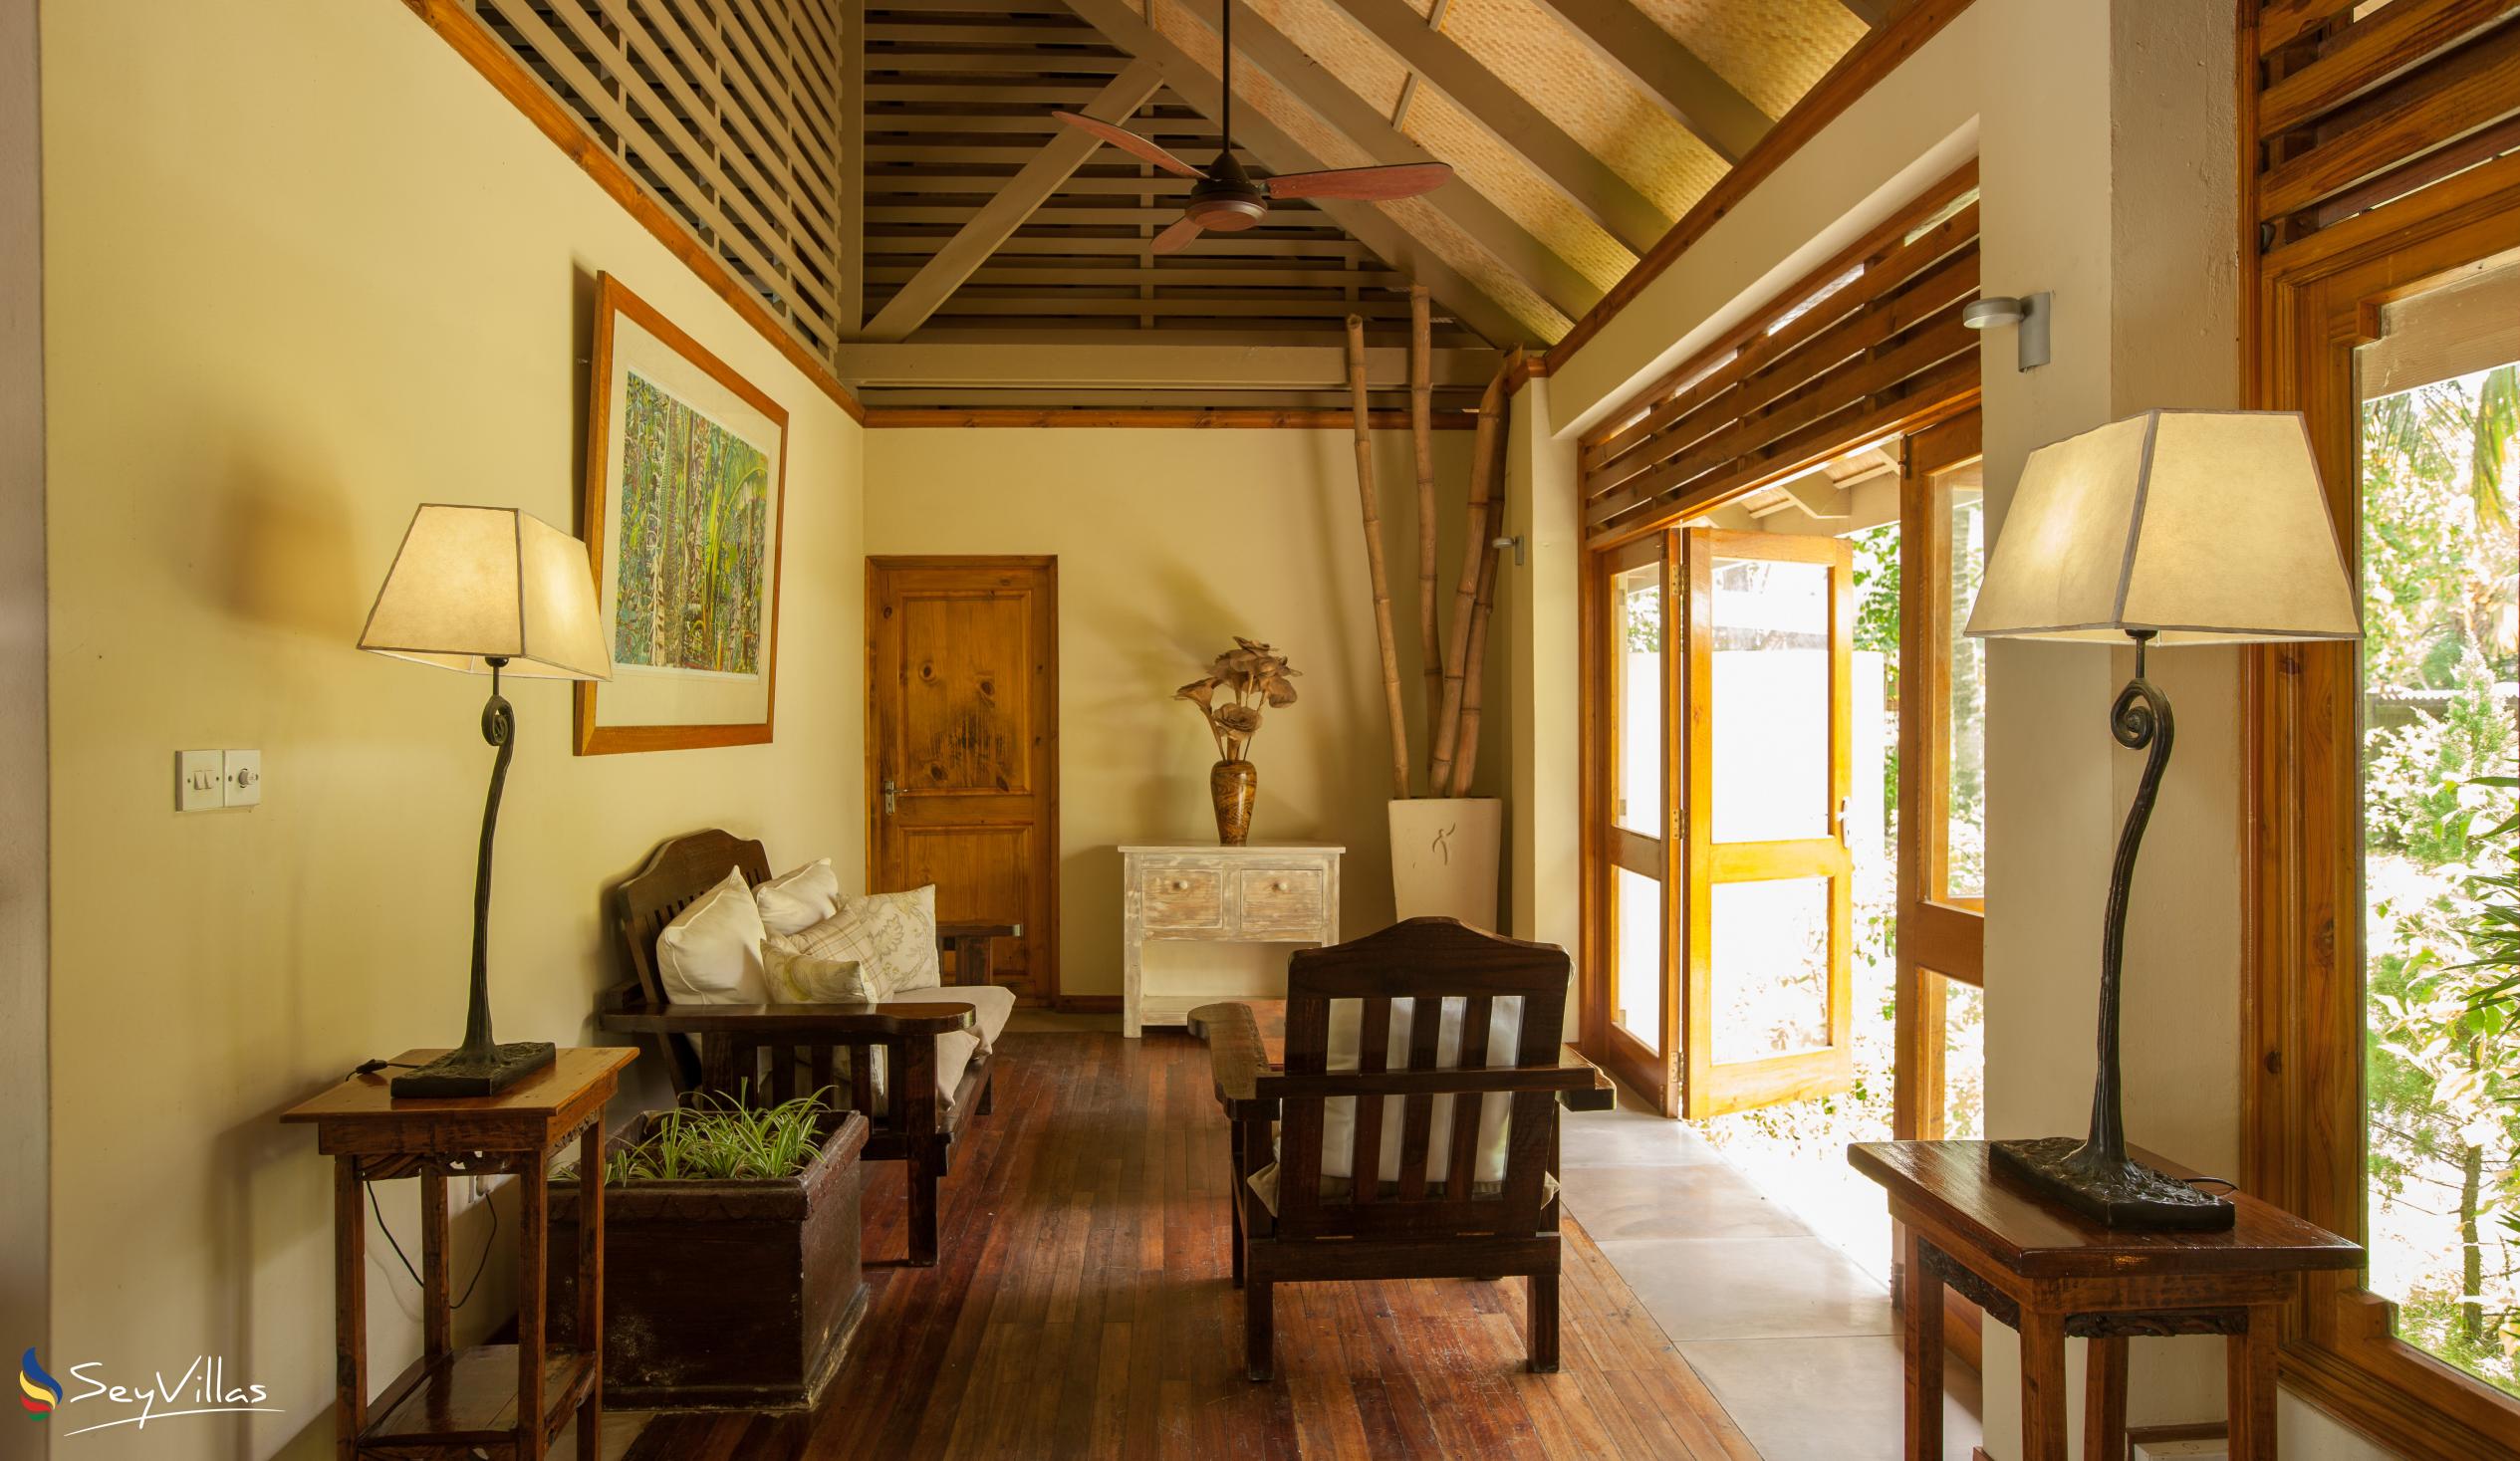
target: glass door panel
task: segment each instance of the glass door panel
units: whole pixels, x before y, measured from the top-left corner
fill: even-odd
[[[1683,1107],[1692,1119],[1847,1090],[1853,1081],[1851,896],[1852,862],[1845,837],[1852,750],[1853,559],[1845,540],[1699,530],[1684,533],[1686,635],[1686,791],[1679,808],[1686,835]]]
[[[1668,1113],[1676,1113],[1676,995],[1671,978],[1674,908],[1669,801],[1675,667],[1666,651],[1672,621],[1666,534],[1657,534],[1593,557],[1586,633],[1596,710],[1588,736],[1588,885],[1594,958],[1585,1019],[1588,1053]]]

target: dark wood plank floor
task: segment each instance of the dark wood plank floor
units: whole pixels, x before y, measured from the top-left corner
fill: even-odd
[[[1277,1380],[1255,1385],[1242,1376],[1240,1294],[1229,1285],[1226,1127],[1211,1097],[1204,1046],[1172,1031],[1139,1042],[1100,1033],[1012,1034],[1002,1038],[995,1114],[979,1120],[943,1189],[943,1261],[926,1271],[884,1266],[902,1253],[898,1165],[872,1166],[867,1195],[871,1304],[848,1365],[812,1418],[685,1417],[650,1420],[630,1451],[630,1461],[835,1461],[839,1458],[1270,1457],[1757,1457],[1582,1229],[1568,1222],[1562,1373],[1525,1372],[1523,1285],[1444,1281],[1283,1286],[1278,1295]]]

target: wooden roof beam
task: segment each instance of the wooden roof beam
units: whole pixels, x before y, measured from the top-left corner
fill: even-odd
[[[1645,95],[1696,135],[1729,164],[1739,161],[1773,124],[1773,120],[1760,111],[1696,55],[1681,45],[1628,0],[1539,0],[1605,61],[1631,78]]]
[[[1034,157],[997,191],[869,322],[859,338],[878,342],[900,341],[926,321],[1028,218],[1032,217],[1103,143],[1098,137],[1073,127],[1061,127]],[[1123,122],[1162,87],[1161,73],[1154,63],[1137,59],[1122,70],[1083,111],[1097,121]]]
[[[1426,285],[1444,309],[1484,339],[1497,344],[1534,343],[1535,333],[1373,203],[1318,199],[1314,206],[1387,265]],[[1221,91],[1215,76],[1155,31],[1129,0],[1064,0],[1071,10],[1094,26],[1110,42],[1136,58],[1152,61],[1161,69],[1166,86],[1190,108],[1213,122],[1221,111]],[[1259,114],[1246,108],[1240,118],[1240,142],[1275,172],[1317,170],[1326,164]]]
[[[1053,385],[1065,389],[1191,389],[1210,386],[1243,389],[1324,390],[1345,386],[1346,349],[1337,345],[1177,345],[1141,336],[1145,343],[1087,345],[1070,343],[849,344],[838,349],[833,367],[844,380],[874,388],[914,386],[1001,389]],[[1437,387],[1478,387],[1494,376],[1501,355],[1490,348],[1435,348],[1431,354],[1431,380]],[[1368,348],[1368,378],[1375,388],[1398,388],[1407,384],[1407,346]]]
[[[1256,13],[1246,8],[1236,19],[1237,50],[1244,63],[1258,68],[1310,111],[1369,153],[1374,163],[1386,164],[1440,160],[1398,129],[1380,109],[1367,102]],[[1458,179],[1423,196],[1423,201],[1455,223],[1521,278],[1541,298],[1571,318],[1580,318],[1605,292],[1465,179]],[[1213,31],[1221,24],[1218,0],[1177,0],[1182,9]],[[1241,116],[1253,116],[1257,109],[1244,107]]]
[[[1521,154],[1608,232],[1639,255],[1652,246],[1675,221],[1459,45],[1433,27],[1402,0],[1335,0],[1338,5],[1412,68],[1412,77],[1444,94],[1509,148]]]

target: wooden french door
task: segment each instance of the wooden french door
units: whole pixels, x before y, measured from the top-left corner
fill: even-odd
[[[1676,602],[1673,594],[1678,535],[1660,532],[1594,556],[1583,620],[1588,701],[1595,709],[1587,752],[1587,916],[1592,950],[1583,1027],[1587,1052],[1667,1115],[1679,1112],[1679,1011],[1671,953],[1679,947],[1680,841],[1667,793],[1677,773],[1671,728],[1680,723]]]
[[[1593,716],[1588,749],[1588,917],[1592,943],[1585,1027],[1587,1050],[1666,1114],[1697,1118],[1846,1089],[1853,1081],[1851,886],[1845,816],[1851,774],[1853,595],[1851,549],[1839,539],[1673,529],[1595,555],[1584,622]]]
[[[1946,1082],[1946,1057],[1954,1000],[1979,1000],[1983,986],[1985,840],[1984,717],[1987,691],[1984,646],[1961,633],[1985,560],[1980,415],[1976,410],[1910,435],[1902,444],[1898,802],[1893,1130],[1900,1140],[1985,1134],[1973,1111],[1962,1111],[1963,1129],[1953,1130]]]
[[[870,885],[880,891],[936,884],[938,918],[1018,923],[1024,931],[995,950],[994,978],[1031,1004],[1058,999],[1057,562],[1051,557],[872,557],[868,573],[869,692],[868,776]]]
[[[1846,1090],[1853,1084],[1852,859],[1846,837],[1852,761],[1853,585],[1851,548],[1843,539],[1692,529],[1683,533],[1686,679],[1682,792],[1676,812],[1684,833],[1681,984],[1682,1114],[1694,1119]]]

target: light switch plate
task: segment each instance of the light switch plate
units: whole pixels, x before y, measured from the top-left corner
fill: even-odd
[[[257,749],[229,750],[224,753],[224,807],[233,808],[257,806],[262,799],[263,786],[261,752]]]
[[[220,809],[224,804],[225,773],[223,753],[216,750],[189,750],[176,752],[176,809],[180,814]]]

